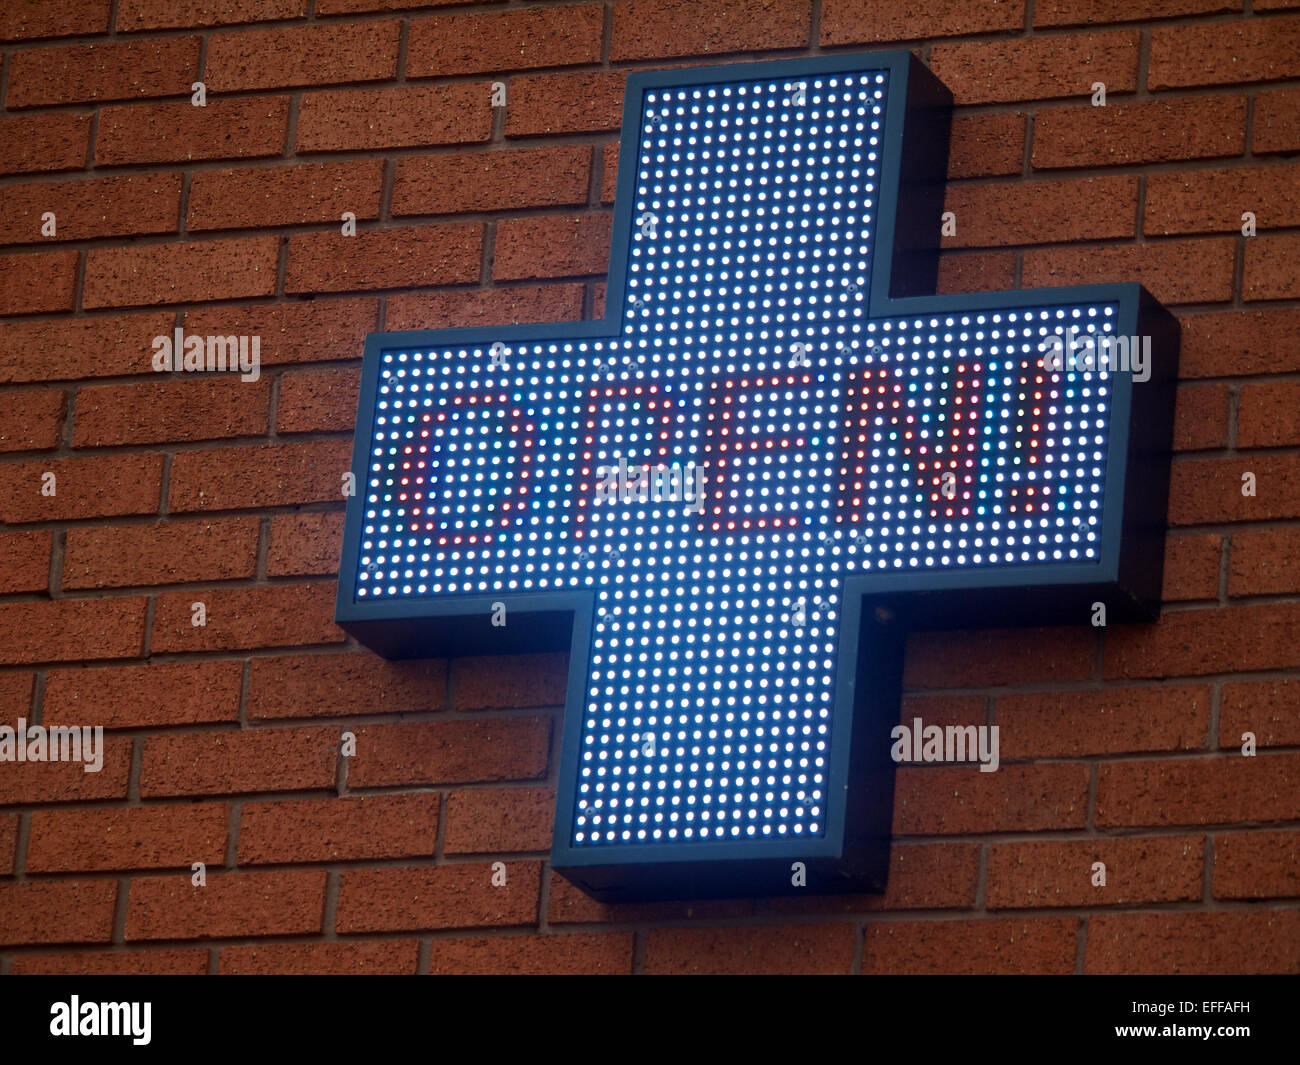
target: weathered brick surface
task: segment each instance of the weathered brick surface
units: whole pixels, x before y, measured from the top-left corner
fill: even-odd
[[[252,665],[249,711],[254,718],[274,718],[343,716],[348,714],[438,710],[444,708],[446,697],[446,665],[437,660],[386,661],[371,654],[348,653],[258,658]]]
[[[0,723],[104,727],[103,765],[0,761],[0,973],[550,973],[1295,972],[1300,965],[1297,874],[1300,516],[1300,0],[486,0],[7,0],[0,17]],[[883,893],[599,904],[548,867],[569,662],[562,652],[383,660],[333,621],[364,344],[369,333],[574,322],[604,315],[616,185],[639,165],[617,146],[629,71],[908,48],[949,86],[955,99],[945,200],[958,222],[938,257],[941,294],[1138,281],[1179,315],[1182,333],[1160,618],[1156,622],[912,632],[903,653],[902,722],[998,726],[1001,767],[902,765],[895,775],[888,880]],[[256,336],[260,379],[153,370],[154,339]],[[776,303],[723,329],[771,343]],[[191,862],[208,863],[208,887],[191,886]]]
[[[414,939],[312,943],[289,943],[225,947],[221,950],[219,973],[232,975],[314,975],[330,974],[349,975],[408,975],[416,972],[419,943]]]
[[[283,149],[288,126],[290,102],[286,95],[232,99],[210,98],[204,107],[194,107],[188,100],[182,102],[109,107],[102,109],[95,146],[95,163],[99,165],[156,163],[211,159],[249,158],[278,155]]]
[[[89,722],[111,728],[165,727],[237,721],[243,664],[235,659],[128,666],[91,670],[76,668],[54,669],[48,671],[44,699],[44,722],[67,725]]]
[[[75,528],[68,531],[65,550],[63,587],[67,589],[111,588],[246,578],[254,576],[260,522],[255,518],[182,521],[137,525]]]
[[[421,794],[245,804],[242,809],[238,858],[241,864],[317,862],[427,856],[433,853],[438,827],[439,797],[435,794]]]
[[[472,863],[420,868],[389,867],[373,870],[347,870],[342,873],[336,923],[342,933],[533,925],[537,921],[540,863],[533,861],[514,861],[505,864],[504,883],[492,884],[495,871],[491,863]]]
[[[27,871],[34,873],[125,870],[130,869],[188,868],[194,861],[217,864],[223,861],[226,847],[228,811],[222,803],[181,806],[139,807],[126,810],[92,810],[38,811],[33,817],[27,852]]]
[[[192,886],[190,873],[132,879],[128,901],[126,932],[127,941],[222,938],[252,936],[289,935],[320,932],[323,925],[326,874],[322,871],[297,870],[267,872],[209,873],[205,887]]]
[[[1073,917],[879,923],[868,925],[861,972],[873,974],[897,973],[914,974],[939,973],[974,974],[1060,974],[1074,971],[1079,921]]]
[[[140,781],[141,795],[146,798],[183,795],[212,795],[272,791],[305,790],[328,787],[334,782],[339,745],[339,732],[328,727],[293,728],[185,733],[150,737],[145,744]]]
[[[502,937],[456,937],[438,938],[432,945],[429,972],[438,975],[510,974],[525,975],[619,975],[631,972],[633,939],[629,933],[611,934],[525,935]]]

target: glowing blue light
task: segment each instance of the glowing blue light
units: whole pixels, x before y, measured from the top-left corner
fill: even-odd
[[[571,843],[588,847],[820,835],[824,827],[843,578],[852,574],[1094,561],[1098,556],[1109,409],[1108,372],[1050,372],[1042,367],[1041,343],[1073,324],[1095,335],[1114,331],[1113,305],[1053,307],[873,320],[866,318],[887,78],[875,72],[650,90],[644,96],[639,148],[622,159],[635,173],[625,315],[619,336],[582,342],[520,342],[383,353],[357,568],[357,598],[384,600],[589,588],[596,598]],[[650,482],[661,471],[682,486],[701,467],[702,500],[658,499]],[[657,472],[614,476],[620,462]]]

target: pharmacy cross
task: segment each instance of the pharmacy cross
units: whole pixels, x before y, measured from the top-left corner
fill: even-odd
[[[1098,601],[1116,618],[1149,616],[1158,601],[1176,336],[1172,321],[1136,284],[944,297],[933,296],[951,99],[935,78],[906,52],[633,74],[628,80],[605,321],[373,335],[367,341],[337,618],[365,644],[390,657],[559,649],[571,652],[551,863],[601,899],[746,895],[883,888],[892,799],[889,729],[897,721],[902,633],[913,624],[1087,623]],[[1044,362],[1052,347],[1141,353],[1140,336],[1155,344],[1145,381],[1125,365]]]

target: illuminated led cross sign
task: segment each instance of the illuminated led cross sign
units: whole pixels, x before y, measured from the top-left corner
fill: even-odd
[[[388,657],[564,649],[570,653],[552,858],[555,869],[599,899],[695,897],[882,889],[893,805],[890,727],[897,723],[903,633],[912,626],[1089,622],[1099,601],[1113,620],[1153,617],[1159,606],[1177,324],[1135,283],[942,297],[934,294],[951,97],[907,52],[632,74],[627,83],[605,321],[370,335],[366,349],[336,617],[365,644]]]

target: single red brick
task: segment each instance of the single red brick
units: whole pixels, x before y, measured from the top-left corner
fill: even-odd
[[[190,874],[162,877],[138,877],[131,880],[125,934],[128,941],[159,939],[214,939],[249,936],[319,933],[323,930],[326,871],[297,870],[291,871],[207,874],[206,887],[193,887]]]
[[[178,174],[154,174],[80,181],[40,182],[0,187],[0,243],[11,245],[92,239],[105,237],[178,232],[182,176]],[[55,235],[49,238],[44,232],[48,214],[54,214]]]
[[[618,161],[619,161],[619,146],[616,141],[602,146],[602,169],[601,204],[613,204],[616,198]]]
[[[1300,308],[1217,312],[1187,315],[1180,319],[1181,332],[1179,373],[1182,379],[1285,373],[1300,370],[1300,345],[1294,344],[1294,337],[1300,334]]]
[[[434,793],[410,795],[389,795],[243,804],[237,857],[239,864],[330,862],[432,856],[438,831],[439,796]]]
[[[1232,298],[1236,250],[1236,241],[1221,238],[1171,241],[1135,245],[1027,250],[1024,256],[1022,284],[1027,288],[1073,284],[1137,282],[1144,285],[1165,304],[1225,301]]]
[[[1217,534],[1170,534],[1166,535],[1162,597],[1166,602],[1182,600],[1209,599],[1217,597],[1218,591],[1223,538]]]
[[[371,298],[355,299],[318,299],[284,304],[216,307],[186,311],[185,328],[187,332],[203,335],[259,335],[262,366],[360,357],[366,334],[378,329],[378,300]]]
[[[212,92],[226,92],[382,80],[394,77],[397,71],[400,22],[394,20],[329,24],[214,34],[209,40],[203,78]]]
[[[222,651],[270,647],[290,647],[343,641],[345,635],[333,622],[335,591],[333,583],[307,583],[234,590],[213,590],[176,592],[158,595],[152,642],[152,652]],[[192,624],[194,602],[204,603],[207,623],[198,627]]]
[[[1245,757],[1231,750],[1216,757],[1182,760],[1128,761],[1103,764],[1098,771],[1096,823],[1107,826],[1142,826],[1232,824],[1254,821],[1292,820],[1300,815],[1300,755],[1270,754]]]
[[[1290,78],[1300,75],[1300,17],[1291,16],[1157,28],[1151,31],[1148,86],[1151,90],[1208,85],[1231,84]]]
[[[1236,95],[1123,103],[1096,107],[1089,102],[1039,110],[1034,121],[1033,166],[1040,169],[1139,164],[1241,155],[1245,148],[1246,97]]]
[[[1213,170],[1180,171],[1148,175],[1143,229],[1148,235],[1211,232],[1239,232],[1243,225],[1243,212],[1253,212],[1260,230],[1300,225],[1300,164]]]
[[[73,309],[79,252],[74,251],[33,253],[0,256],[0,315],[64,311]]]
[[[490,139],[492,123],[491,90],[488,82],[366,90],[359,89],[305,93],[300,106],[297,146],[299,152],[373,149],[485,142]]]
[[[40,601],[0,604],[0,630],[9,634],[0,645],[0,664],[10,665],[32,663],[136,657],[142,654],[146,600],[142,597],[116,598],[105,599]]]
[[[335,780],[340,731],[331,727],[315,726],[283,729],[226,730],[151,736],[145,741],[140,780],[140,795],[146,798],[302,790],[333,787]]]
[[[369,941],[344,941],[313,943],[289,943],[223,947],[220,954],[219,973],[234,975],[414,975],[417,968],[419,942],[413,939]]]
[[[68,589],[109,588],[251,578],[255,573],[260,521],[251,518],[181,521],[122,526],[80,527],[68,530],[65,554],[63,588]]]
[[[1255,529],[1248,528],[1234,533],[1231,546],[1229,592],[1231,596],[1275,594],[1288,594],[1300,590],[1300,528],[1294,527]]]
[[[278,516],[271,518],[267,571],[269,576],[291,576],[336,575],[338,571],[342,541],[344,517],[343,513],[304,513]]]
[[[32,873],[57,873],[175,868],[188,868],[195,861],[218,866],[224,859],[227,837],[228,808],[224,804],[210,803],[194,805],[174,805],[113,809],[39,810],[32,814],[26,869]]]
[[[284,289],[290,292],[344,291],[462,283],[480,280],[483,228],[480,223],[391,228],[366,231],[348,237],[334,232],[297,234],[289,239],[289,260]]]
[[[610,71],[528,75],[517,76],[509,80],[506,133],[509,137],[565,133],[613,131],[620,127],[624,97],[625,73]]]
[[[1074,972],[1079,921],[1076,917],[872,923],[868,924],[861,971],[865,974],[1059,974]]]
[[[411,21],[406,77],[429,77],[594,63],[600,61],[604,16],[601,4],[588,3],[545,6],[507,12],[463,14],[443,14]]]
[[[19,717],[31,718],[32,702],[34,691],[35,672],[21,672],[9,671],[0,674],[0,720],[14,721]]]
[[[422,156],[406,156],[397,160],[392,211],[394,215],[450,214],[459,212],[492,211],[537,206],[577,205],[586,203],[593,150],[587,144],[543,148]]]
[[[270,380],[244,381],[237,363],[233,370],[199,378],[158,380],[142,384],[108,385],[78,390],[73,447],[91,447],[174,442],[266,435],[269,425]]]
[[[353,788],[404,785],[430,786],[456,782],[485,782],[538,779],[545,774],[549,760],[550,722],[547,718],[507,718],[492,720],[427,721],[386,725],[367,725],[356,729],[356,754],[351,760],[348,783]]]
[[[342,500],[343,475],[349,471],[351,447],[349,440],[326,440],[303,443],[188,451],[176,454],[171,471],[169,503],[172,512],[186,512],[268,507]]]
[[[970,834],[988,832],[1035,831],[1083,827],[1087,820],[1089,767],[1081,762],[1043,765],[1002,765],[997,772],[983,773],[975,766],[901,767],[896,774],[893,830],[896,835]]]
[[[559,875],[551,875],[547,921],[552,924],[579,923],[640,923],[654,921],[684,921],[727,920],[752,917],[755,912],[754,900],[738,899],[607,904],[596,901]]]
[[[447,801],[447,826],[444,844],[444,853],[506,853],[549,850],[555,801],[554,788],[508,788],[462,789],[451,792]]]
[[[17,839],[20,814],[5,814],[0,816],[0,876],[10,876],[15,869]]]
[[[386,328],[390,330],[426,329],[546,322],[576,321],[582,318],[582,286],[578,284],[548,284],[422,294],[396,294],[388,297],[386,309]]]
[[[463,0],[316,0],[316,14],[323,15],[361,13],[399,10],[459,4]]]
[[[884,894],[839,894],[803,897],[793,896],[759,900],[756,909],[757,914],[851,914],[881,911],[931,909],[971,909],[975,904],[980,862],[980,846],[972,844],[941,843],[937,844],[896,844],[891,847],[887,885]]]
[[[1096,634],[1081,617],[1079,626],[956,632],[920,632],[909,636],[904,671],[904,684],[907,689],[929,688],[981,687],[1041,680],[1045,682],[1086,678],[1092,674]]]
[[[1251,140],[1252,150],[1257,154],[1300,150],[1300,90],[1293,89],[1257,93],[1256,97]]]
[[[108,942],[111,938],[117,887],[116,881],[97,880],[91,881],[61,880],[0,884],[0,944],[15,945],[47,943]]]
[[[0,521],[15,523],[154,513],[158,510],[163,456],[150,454],[126,454],[91,458],[59,459],[10,463],[0,466]],[[41,494],[47,484],[54,495]],[[53,474],[52,482],[45,474]]]
[[[130,738],[104,736],[102,745],[95,743],[94,758],[85,760],[90,753],[84,744],[82,748],[83,761],[9,762],[0,776],[0,805],[30,805],[40,803],[89,802],[126,799],[132,751]],[[99,722],[83,719],[75,723],[77,727],[94,728]],[[11,718],[1,723],[16,729],[17,719]],[[100,758],[103,763],[98,771],[92,769]],[[76,754],[73,747],[68,753]]]
[[[18,51],[11,56],[6,104],[11,110],[22,107],[188,94],[197,75],[200,44],[198,37],[170,37],[128,41],[104,41],[99,43]]]
[[[52,450],[60,446],[67,393],[60,389],[42,389],[38,390],[7,391],[3,393],[4,409],[0,410],[0,452],[39,450]]]
[[[210,0],[119,0],[115,28],[119,33],[155,29],[203,27],[233,23],[246,23],[303,17],[307,14],[308,0],[239,0],[214,3]]]
[[[378,218],[383,182],[383,159],[364,159],[353,161],[274,167],[253,167],[219,171],[199,171],[192,176],[187,225],[188,232],[229,228],[253,228],[340,221],[344,212],[350,212],[359,220]]]
[[[1136,89],[1140,33],[1132,31],[1117,32],[1043,36],[1002,40],[933,45],[931,51],[930,68],[953,93],[956,103],[963,104],[1092,96],[1092,84],[1102,81],[1111,95]]]
[[[48,531],[25,531],[21,532],[0,533],[0,595],[26,592],[43,592],[48,588],[50,573],[52,533]]]
[[[275,290],[280,238],[266,236],[212,241],[141,245],[113,248],[95,248],[88,251],[83,302],[86,307],[96,307],[197,302],[272,294]]]
[[[1075,840],[1056,842],[1009,842],[990,846],[986,903],[988,909],[1017,909],[1039,907],[1078,907],[1159,902],[1198,901],[1203,894],[1205,837],[1189,836]],[[1094,865],[1097,861],[1105,864],[1105,886],[1094,886]]]
[[[1222,701],[1219,707],[1219,747],[1241,749],[1245,743],[1244,733],[1252,733],[1258,746],[1300,746],[1300,720],[1295,710],[1300,703],[1300,682],[1280,677],[1276,680],[1255,680],[1223,685]]]
[[[1220,834],[1215,837],[1213,890],[1216,898],[1258,898],[1291,897],[1300,895],[1300,834],[1295,831],[1253,831]]]
[[[290,102],[288,96],[231,99],[209,98],[205,107],[194,107],[190,101],[101,108],[95,146],[96,166],[278,156],[285,148]]]
[[[1230,396],[1228,385],[1182,384],[1177,388],[1173,444],[1176,451],[1223,449],[1227,443]]]
[[[1021,171],[1024,152],[1026,120],[1022,113],[982,114],[960,115],[953,118],[948,165],[948,178],[954,178],[1017,174]]]
[[[1204,974],[1294,973],[1300,965],[1300,910],[1254,910],[1250,912],[1150,913],[1100,914],[1090,917],[1085,962],[1086,973]]]
[[[863,6],[850,0],[825,0],[821,18],[821,44],[836,45],[917,40],[1020,29],[1024,24],[1024,0],[993,0],[987,3],[976,0],[925,0],[905,6]]]
[[[203,949],[171,949],[137,950],[110,949],[100,951],[47,954],[22,954],[14,957],[10,972],[16,975],[116,976],[153,975],[165,976],[206,974],[208,967],[208,951]]]
[[[0,117],[0,174],[8,174],[79,169],[84,166],[88,152],[90,115],[43,112],[37,115]]]
[[[387,868],[371,870],[344,870],[341,875],[335,928],[342,933],[501,926],[534,925],[538,919],[540,862],[513,861],[502,863],[474,863],[411,868]],[[505,884],[494,887],[493,878],[504,871]]]
[[[1172,525],[1199,524],[1293,518],[1300,506],[1300,456],[1258,453],[1223,459],[1191,459],[1175,462],[1172,466],[1168,521]],[[1248,473],[1255,475],[1255,496],[1244,496],[1241,491],[1250,484],[1242,478]]]
[[[1265,447],[1281,447],[1300,444],[1300,383],[1292,382],[1271,381],[1260,384],[1250,384],[1243,386],[1240,393],[1237,423],[1237,446],[1242,448]]]
[[[159,335],[170,335],[174,322],[173,314],[156,313],[86,317],[62,321],[27,321],[6,323],[0,334],[0,382],[78,380],[90,377],[151,373],[152,339]]]
[[[224,660],[95,669],[51,669],[47,675],[42,714],[44,722],[55,724],[96,723],[107,729],[161,727],[237,721],[243,666],[238,660]]]
[[[1037,0],[1034,9],[1034,26],[1087,25],[1153,19],[1205,13],[1206,14],[1241,10],[1241,0]]]
[[[1075,757],[1155,751],[1191,750],[1204,747],[1209,728],[1210,688],[1203,686],[1163,686],[1152,687],[1008,694],[996,699],[1001,759]]]
[[[1058,242],[1127,237],[1134,235],[1139,179],[1125,176],[1049,181],[1016,181],[998,184],[950,185],[945,200],[945,211],[956,215],[955,235],[943,237],[943,247],[971,247]]]
[[[280,392],[277,410],[277,433],[318,432],[353,430],[356,419],[360,378],[360,370],[308,370],[283,374],[280,379]]]
[[[942,294],[953,294],[983,291],[1000,291],[1016,287],[1017,255],[1013,252],[979,252],[975,253],[943,252],[940,257],[937,284],[937,291]]]
[[[1246,242],[1241,296],[1246,300],[1292,299],[1300,296],[1300,267],[1296,266],[1300,258],[1300,235],[1260,235]]]
[[[0,40],[6,41],[103,33],[109,29],[111,0],[9,0],[0,15]]]
[[[857,938],[856,930],[850,924],[800,925],[792,926],[652,929],[647,933],[643,971],[648,974],[737,975],[803,975],[848,974],[853,963]]]
[[[537,654],[531,655],[490,656],[458,658],[453,661],[453,708],[459,710],[499,709],[560,706],[564,701],[567,686],[568,658],[566,654]]]
[[[1191,610],[1165,614],[1157,625],[1118,627],[1108,635],[1106,645],[1106,677],[1154,677],[1287,668],[1300,663],[1300,651],[1293,637],[1300,622],[1300,604],[1280,603],[1207,610]]]
[[[426,659],[389,662],[368,653],[341,653],[257,658],[253,660],[248,713],[251,719],[344,716],[393,712],[441,710],[446,705],[446,662]],[[350,783],[357,784],[354,773]]]
[[[617,975],[631,973],[634,937],[631,933],[607,934],[515,935],[510,936],[437,938],[432,941],[429,973],[437,975]]]
[[[896,723],[912,726],[915,718],[921,718],[926,724],[949,725],[986,724],[990,700],[984,696],[953,696],[908,694],[901,699]]]
[[[603,274],[607,271],[612,217],[607,213],[509,219],[498,223],[494,267],[494,280],[529,280],[537,278]]]
[[[708,55],[806,46],[810,37],[811,0],[715,0],[706,7],[684,0],[622,0],[614,5],[611,56],[615,61],[690,55]]]

